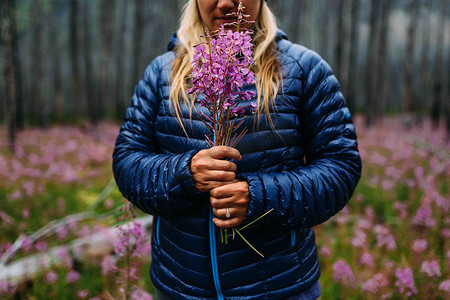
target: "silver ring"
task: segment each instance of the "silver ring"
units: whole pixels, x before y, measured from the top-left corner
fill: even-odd
[[[228,206],[226,209],[226,218],[230,218],[231,216]]]

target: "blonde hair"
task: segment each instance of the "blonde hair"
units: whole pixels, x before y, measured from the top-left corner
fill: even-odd
[[[262,1],[260,13],[255,23],[252,41],[255,46],[253,50],[253,54],[256,64],[252,68],[257,79],[256,83],[257,97],[257,116],[256,120],[259,120],[259,115],[262,111],[267,117],[271,125],[273,126],[270,115],[270,107],[274,102],[279,88],[282,83],[281,65],[276,54],[276,46],[275,41],[277,26],[275,17],[268,7],[266,1]],[[170,95],[176,115],[185,132],[180,113],[180,97],[188,103],[192,110],[194,99],[187,94],[189,75],[192,73],[191,62],[194,52],[194,45],[203,42],[204,26],[201,19],[196,0],[190,0],[183,8],[182,14],[180,20],[180,26],[177,32],[177,36],[179,43],[176,48],[176,57],[173,63],[172,70],[172,79]]]

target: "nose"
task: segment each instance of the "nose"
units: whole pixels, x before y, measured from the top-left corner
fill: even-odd
[[[218,0],[217,7],[218,8],[222,10],[228,10],[233,9],[235,5],[235,1],[233,0]]]

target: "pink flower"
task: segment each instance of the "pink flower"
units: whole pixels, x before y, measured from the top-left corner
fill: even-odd
[[[80,275],[77,271],[73,270],[71,270],[67,273],[66,278],[66,282],[69,283],[73,283],[79,281],[80,277]]]
[[[141,289],[137,288],[132,292],[131,299],[136,300],[153,300],[152,296],[148,293],[145,291]]]
[[[450,239],[450,228],[443,228],[441,231],[441,235],[443,238]]]
[[[30,209],[28,208],[26,208],[22,210],[22,214],[23,218],[28,219],[30,216]]]
[[[21,243],[20,245],[23,250],[27,251],[31,251],[33,246],[32,243],[31,239],[26,235],[24,235],[20,237],[21,241]]]
[[[421,253],[427,249],[428,245],[427,241],[425,240],[419,239],[415,239],[417,240],[414,240],[412,248],[414,252],[419,253]]]
[[[330,257],[332,254],[331,249],[327,246],[322,246],[320,249],[320,255],[324,256],[325,257]]]
[[[58,228],[56,232],[56,237],[57,235],[58,240],[62,240],[66,238],[67,237],[69,232],[67,227],[65,225],[64,227]]]
[[[114,206],[114,201],[110,198],[109,198],[105,200],[104,204],[105,208],[110,209]]]
[[[77,297],[81,299],[86,299],[89,294],[89,291],[87,290],[82,290],[77,292]]]
[[[408,267],[403,269],[401,268],[397,268],[395,272],[396,280],[395,285],[398,289],[399,292],[405,294],[409,297],[413,294],[417,294],[417,288],[415,287],[413,274],[412,269]]]
[[[419,208],[417,211],[415,216],[412,222],[415,225],[421,225],[427,227],[433,227],[436,223],[436,222],[432,215],[432,210],[430,204],[426,203],[423,203]]]
[[[56,256],[65,264],[68,269],[71,269],[73,266],[73,259],[71,255],[70,255],[67,247],[60,247],[56,252]]]
[[[355,235],[352,239],[351,242],[352,246],[357,247],[363,247],[365,243],[366,239],[366,233],[360,229],[358,227],[355,231]]]
[[[368,280],[362,284],[362,290],[368,292],[374,293],[374,294],[378,292],[379,289],[384,287],[387,286],[388,282],[384,276],[383,274],[379,273],[372,278]]]
[[[12,283],[5,281],[0,281],[0,296],[5,295],[12,295],[17,292],[18,285],[14,283]],[[9,298],[8,296],[7,298]]]
[[[340,259],[335,263],[333,265],[333,278],[335,282],[340,282],[345,285],[349,285],[353,286],[355,281],[355,278],[353,273],[349,265],[344,261]]]
[[[102,270],[102,274],[105,275],[106,275],[117,270],[116,263],[116,262],[113,256],[109,255],[107,256],[105,256],[101,264]]]
[[[59,277],[57,273],[53,271],[49,271],[51,272],[47,273],[45,278],[48,283],[53,283],[58,280],[58,276]]]
[[[47,243],[41,240],[38,240],[35,244],[35,249],[39,252],[45,251],[47,248]]]
[[[407,204],[402,202],[397,201],[395,202],[394,203],[394,207],[398,212],[398,214],[400,218],[405,219],[408,217],[408,212],[407,210],[408,206]]]
[[[450,293],[450,280],[445,280],[441,282],[438,287],[439,290],[447,293]]]
[[[438,261],[436,260],[432,260],[434,261],[426,261],[422,262],[421,267],[421,272],[428,276],[428,277],[432,277],[436,276],[439,277],[442,275],[440,271],[440,267]]]
[[[365,265],[371,267],[375,266],[374,265],[374,261],[373,257],[370,253],[366,252],[361,255],[359,262],[361,265]]]
[[[385,246],[387,250],[396,250],[397,248],[396,243],[394,237],[390,232],[389,229],[381,225],[376,225],[374,228],[375,233],[376,231],[377,237],[376,235],[377,241],[377,247],[381,247]]]
[[[375,211],[372,206],[368,205],[370,206],[366,206],[364,209],[365,214],[367,215],[370,220],[372,220],[375,216]]]

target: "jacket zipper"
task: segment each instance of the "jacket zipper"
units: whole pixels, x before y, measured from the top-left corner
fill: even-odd
[[[160,217],[161,216],[156,216],[156,221],[155,232],[157,245],[159,245],[160,244],[159,235],[160,218]]]
[[[210,246],[211,258],[212,268],[214,283],[217,294],[217,296],[219,300],[223,300],[224,299],[221,288],[219,280],[218,269],[217,255],[216,248],[215,225],[213,221],[212,220],[214,216],[213,217],[213,212],[212,207],[210,207],[209,220],[209,228]]]
[[[291,233],[291,247],[294,247],[296,242],[296,230],[294,229],[292,229],[290,233]]]

